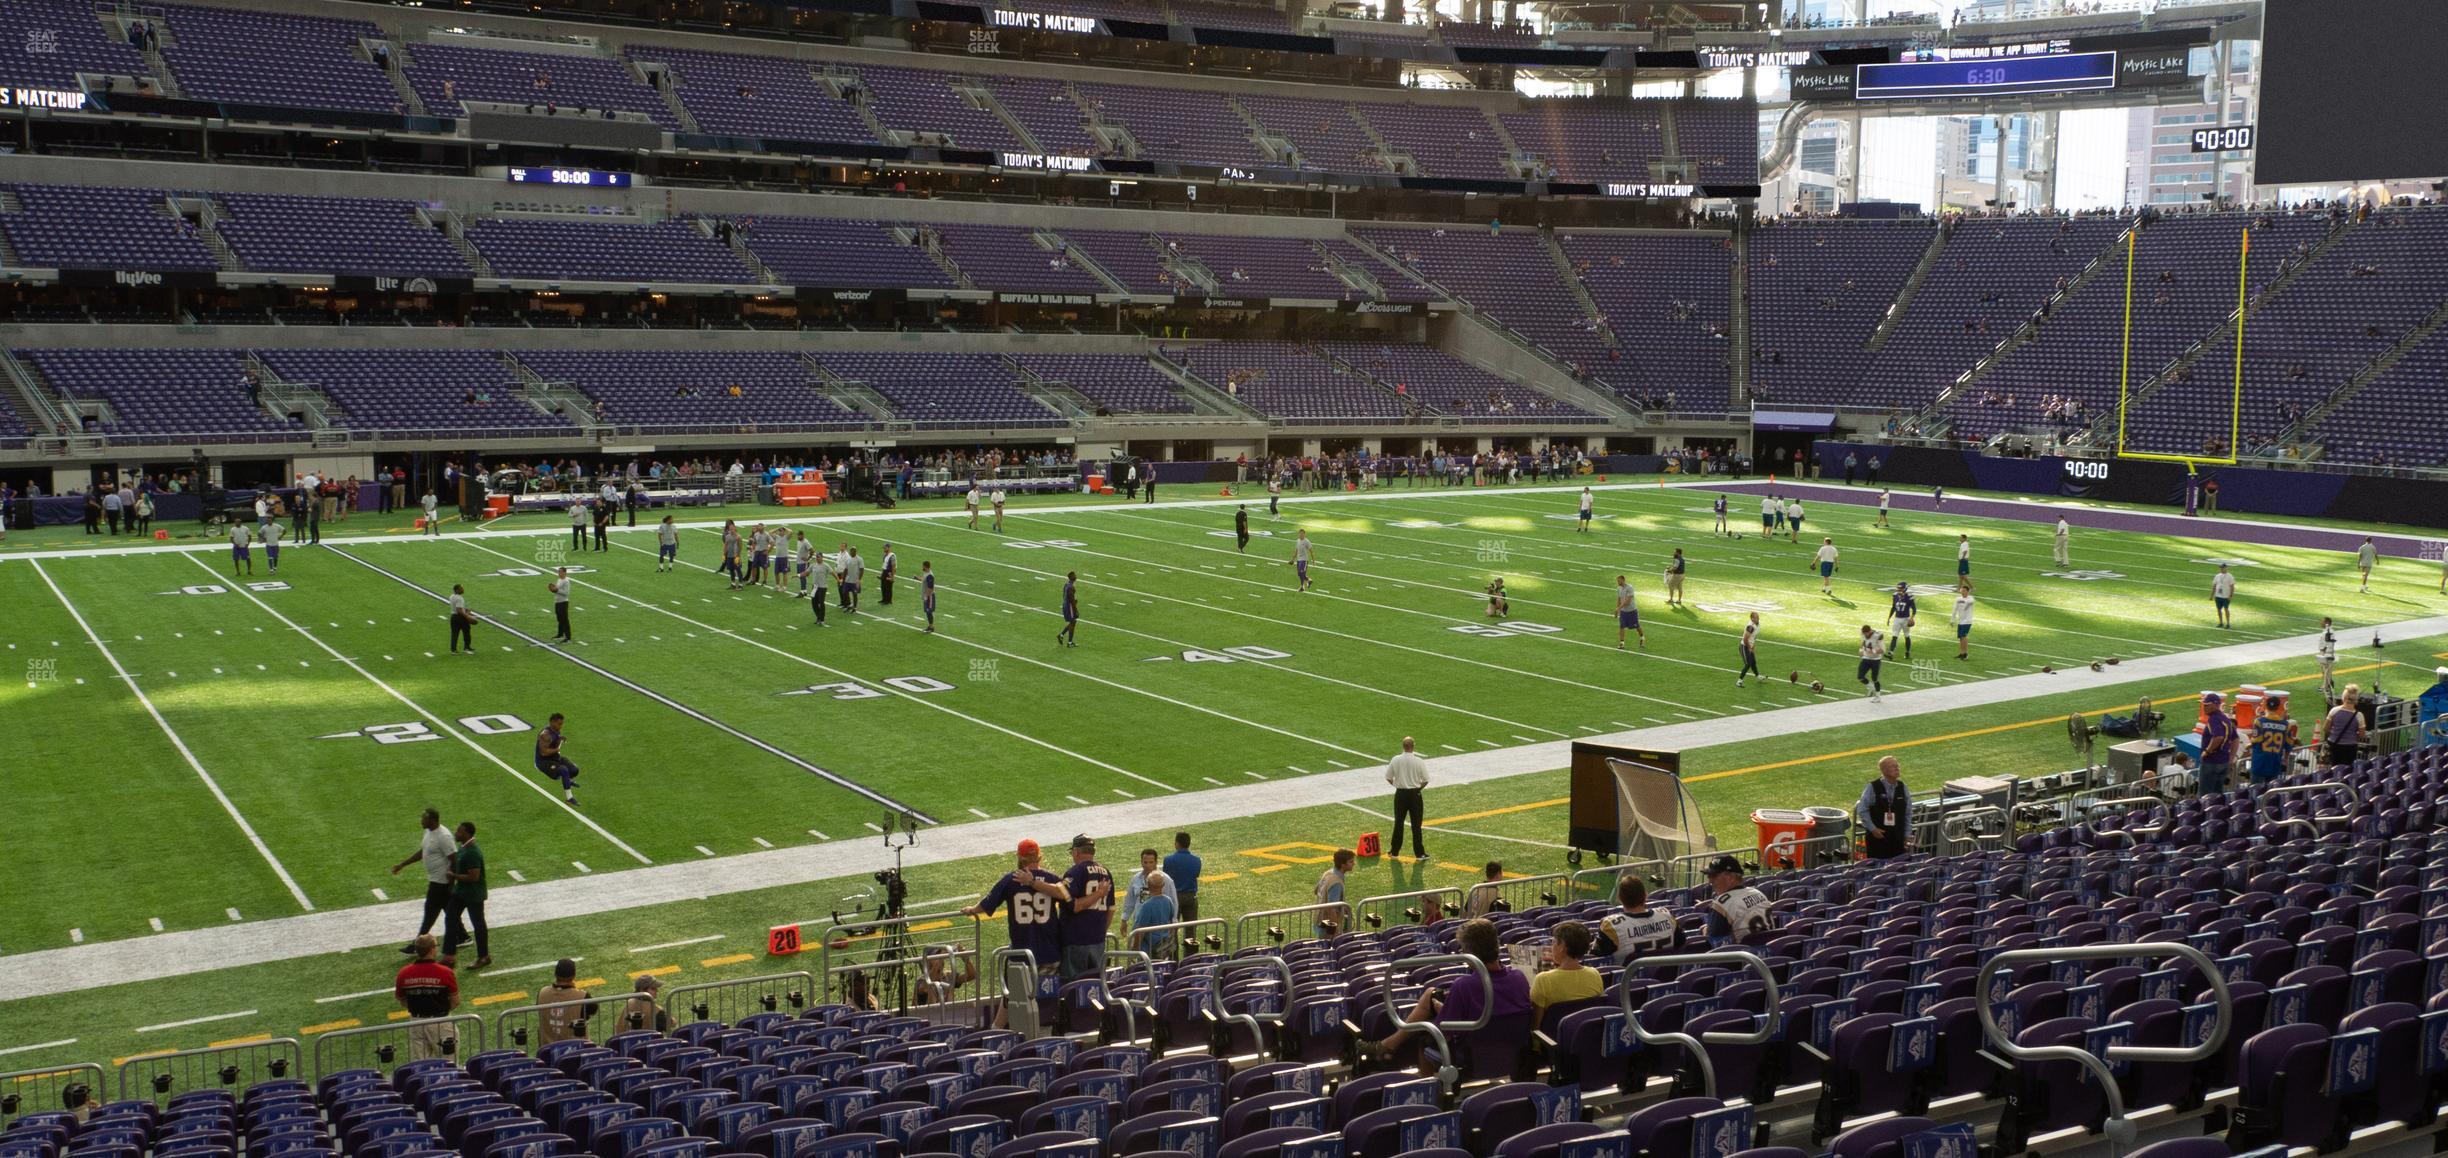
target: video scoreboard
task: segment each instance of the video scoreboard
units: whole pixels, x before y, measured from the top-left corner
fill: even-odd
[[[1793,99],[1840,102],[1919,101],[2064,94],[2164,87],[2191,83],[2199,76],[2195,52],[2207,43],[2205,31],[2188,30],[2174,33],[2058,39],[1978,45],[1923,47],[1885,46],[1815,51],[1812,63],[1791,67],[1790,80]]]

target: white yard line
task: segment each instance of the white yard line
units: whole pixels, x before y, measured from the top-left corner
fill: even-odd
[[[48,1042],[0,1048],[0,1056],[4,1056],[75,1045],[79,1039],[71,1038]]]
[[[361,676],[374,686],[426,720],[435,729],[455,739],[532,791],[642,864],[652,864],[652,860],[570,805],[554,796],[551,791],[507,763],[461,731],[452,723],[432,712],[274,608],[242,585],[234,585],[230,589],[255,604],[258,608]],[[210,573],[210,568],[193,555],[188,560]],[[335,555],[348,559],[345,553],[334,551]]]
[[[251,1009],[229,1013],[212,1015],[139,1027],[134,1031],[140,1034],[255,1016],[260,1011]]]
[[[41,565],[36,561],[33,568],[168,739],[303,910],[313,911],[315,907],[292,876],[176,731],[172,728],[152,701]]]
[[[723,939],[725,935],[720,933],[710,935],[640,947],[631,948],[629,952],[634,955],[712,942]]]

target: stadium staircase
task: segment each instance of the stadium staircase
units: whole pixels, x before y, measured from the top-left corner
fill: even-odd
[[[1543,226],[1538,229],[1538,235],[1562,284],[1568,288],[1584,317],[1598,324],[1597,333],[1609,349],[1622,349],[1621,344],[1604,314],[1597,305],[1558,242],[1552,227]]]
[[[128,29],[137,19],[148,23],[153,35],[142,55],[163,96],[173,99],[184,99],[184,91],[161,52],[162,46],[175,44],[178,36],[160,8],[144,8],[132,3],[123,2],[115,6],[96,6],[120,44],[126,42]]]
[[[745,242],[742,231],[734,227],[725,242],[728,250],[750,270],[762,284],[781,285],[780,279]],[[693,221],[697,228],[711,238],[718,238],[722,236],[711,219],[699,218]],[[896,229],[894,234],[901,237],[903,244],[909,243],[904,230]]]
[[[1241,401],[1226,390],[1199,377],[1167,357],[1150,357],[1150,364],[1173,383],[1177,393],[1188,399],[1200,414],[1212,416],[1228,416],[1255,422],[1268,422],[1268,416]]]
[[[1728,369],[1730,398],[1737,409],[1751,406],[1751,369],[1752,343],[1749,332],[1750,318],[1750,301],[1748,289],[1748,257],[1749,229],[1737,228],[1730,237],[1733,249],[1729,278],[1729,311],[1727,328],[1729,353]]]
[[[1946,408],[1955,398],[1964,394],[1992,369],[2041,332],[2041,321],[2027,318],[1991,351],[1960,376],[1912,419],[1911,423],[1926,434],[1941,429]],[[2145,227],[2138,216],[2084,266],[2071,281],[2065,291],[2050,299],[2051,313],[2055,312],[2056,305],[2073,298],[2103,272],[2120,267],[2117,257],[2126,243],[2126,236]]]
[[[812,387],[817,394],[845,408],[890,426],[901,421],[886,399],[860,381],[840,376],[811,356],[803,354],[802,358],[808,368]]]
[[[1103,283],[1107,292],[1118,294],[1130,294],[1130,288],[1106,271],[1078,247],[1071,245],[1056,232],[1049,230],[1038,230],[1032,234],[1039,247],[1049,253],[1062,255],[1075,266]]]
[[[1570,396],[1549,384],[1558,381],[1577,384],[1578,380],[1559,358],[1457,293],[1452,292],[1355,231],[1342,238],[1393,269],[1454,302],[1457,309],[1447,317],[1474,323],[1539,363],[1543,373],[1529,373],[1513,368],[1498,369],[1498,373],[1518,378],[1552,394]],[[1625,412],[1620,400],[1603,407],[1592,407],[1574,400],[1595,413],[1620,414]],[[1589,300],[1574,278],[1566,277],[1584,303]],[[1474,359],[1481,362],[1510,361],[1480,355]],[[1542,237],[1553,250],[1553,239],[1542,230]],[[1594,303],[1584,306],[1594,317]]]
[[[1068,420],[1077,421],[1093,417],[1097,408],[1095,402],[1066,383],[1036,374],[1015,359],[1005,356],[998,360],[1014,375],[1015,385],[1025,394]]]
[[[665,107],[673,115],[683,131],[690,133],[702,132],[697,120],[677,94],[674,74],[667,68],[658,66],[650,70],[644,63],[629,59],[626,66],[640,81],[656,91]]]
[[[957,287],[966,290],[973,290],[977,288],[972,280],[964,273],[953,259],[939,248],[927,247],[921,250],[939,270],[952,280]],[[892,226],[888,231],[899,244],[917,249],[917,226]],[[760,276],[770,276],[769,271],[759,269]]]
[[[198,238],[224,271],[242,271],[246,268],[219,232],[219,205],[208,197],[199,200],[197,204]],[[182,217],[176,198],[165,203],[165,212],[174,217]]]
[[[1866,349],[1874,354],[1880,351],[1903,320],[1957,227],[1960,219],[1951,216],[1944,219],[1893,302],[1867,342]]]
[[[415,210],[421,222],[437,228],[448,240],[476,275],[487,277],[493,276],[493,270],[483,255],[465,236],[466,223],[454,212],[442,210],[438,219],[434,211],[421,206]]]
[[[2394,344],[2352,375],[2331,394],[2308,409],[2300,420],[2272,436],[2272,445],[2280,447],[2299,446],[2306,451],[2300,458],[2318,458],[2318,446],[2305,446],[2301,440],[2333,412],[2359,394],[2376,379],[2392,368],[2410,352],[2448,325],[2448,302],[2443,302]]]
[[[1386,161],[1388,171],[1399,174],[1406,172],[1417,174],[1422,171],[1416,157],[1406,151],[1396,148],[1367,118],[1355,112],[1352,118]]]
[[[1270,129],[1237,100],[1228,96],[1224,102],[1236,113],[1248,131],[1248,139],[1252,141],[1264,156],[1274,163],[1288,167],[1298,167],[1300,163],[1298,151],[1290,139]]]
[[[982,85],[971,87],[962,87],[961,91],[970,96],[977,107],[995,116],[1015,138],[1024,144],[1027,151],[1033,154],[1043,154],[1045,149],[1018,117],[1014,115],[990,89]]]
[[[1482,315],[1456,312],[1437,347],[1445,353],[1477,366],[1481,369],[1595,414],[1635,422],[1641,412],[1624,398],[1604,388],[1588,386],[1576,380],[1564,366]]]
[[[1313,242],[1310,247],[1312,252],[1341,280],[1372,301],[1383,301],[1386,295],[1382,283],[1371,273],[1357,266],[1342,261],[1332,250],[1321,244]]]
[[[1178,285],[1196,286],[1205,296],[1231,296],[1231,291],[1225,289],[1221,278],[1194,258],[1186,251],[1167,246],[1160,237],[1151,236],[1144,240],[1146,244],[1158,250],[1162,265],[1172,273]]]
[[[284,421],[295,415],[314,433],[317,445],[325,444],[324,432],[338,435],[337,442],[345,445],[347,430],[352,424],[344,409],[317,386],[311,383],[294,382],[281,377],[274,368],[251,350],[243,354],[243,363],[256,377],[259,387],[259,408],[272,418]]]
[[[2129,405],[2144,402],[2210,352],[2225,349],[2232,351],[2230,344],[2238,321],[2238,314],[2231,310],[2216,329],[2205,335],[2143,381],[2129,388]],[[2247,300],[2243,316],[2248,320],[2316,263],[2339,241],[2361,226],[2350,215],[2333,228],[2302,259]],[[2114,409],[2097,419],[2088,430],[2069,441],[2097,447],[2114,446],[2117,418]]]
[[[860,99],[850,100],[845,95],[845,87],[857,82],[856,77],[847,73],[820,72],[814,75],[831,96],[846,103],[877,142],[889,145],[909,145],[913,139],[912,134],[897,131],[887,128],[874,113],[868,98],[868,91],[862,83],[858,89]]]
[[[8,389],[6,400],[22,420],[24,427],[36,437],[57,439],[62,431],[76,429],[76,423],[57,401],[59,395],[36,366],[20,359],[11,351],[0,349],[0,379],[5,381]]]
[[[603,433],[609,428],[595,417],[593,399],[572,381],[547,379],[509,353],[498,355],[505,369],[509,370],[520,389],[520,396],[540,414],[564,419],[591,437]]]
[[[416,116],[430,115],[428,109],[407,79],[406,70],[412,62],[406,44],[386,43],[392,58],[392,66],[383,70],[394,91],[407,111]],[[368,44],[362,41],[352,47],[352,55],[369,64],[373,64],[373,57]]]
[[[1524,162],[1524,153],[1518,143],[1509,133],[1497,118],[1482,111],[1482,119],[1490,130],[1494,139],[1505,153],[1511,163],[1514,170],[1518,172]]]
[[[1418,417],[1440,419],[1445,417],[1441,411],[1423,400],[1397,391],[1393,383],[1348,360],[1325,352],[1322,348],[1317,354],[1319,358],[1356,380],[1365,382],[1377,388],[1390,400],[1404,407],[1413,408]]]

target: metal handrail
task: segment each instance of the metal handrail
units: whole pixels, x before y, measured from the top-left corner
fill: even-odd
[[[1628,875],[1642,875],[1644,869],[1658,870],[1661,880],[1668,861],[1652,860],[1623,862],[1616,865],[1587,868],[1569,873],[1570,883],[1567,891],[1577,899],[1584,887],[1582,878],[1603,876],[1611,878],[1613,882],[1596,892],[1598,899],[1614,902],[1622,879]]]
[[[1277,1029],[1276,1041],[1282,1041],[1282,1028],[1287,1022],[1295,984],[1289,962],[1278,954],[1260,954],[1247,957],[1229,958],[1216,964],[1207,975],[1207,993],[1210,1013],[1219,1022],[1245,1024],[1251,1032],[1253,1046],[1263,1054],[1267,1043],[1266,1026],[1271,1025]],[[1223,984],[1227,975],[1261,969],[1273,970],[1282,978],[1280,1007],[1273,1013],[1254,1012],[1238,1014],[1228,1013],[1224,1005]]]
[[[2137,1129],[2125,1117],[2122,1093],[2109,1061],[2190,1064],[2215,1056],[2224,1045],[2233,1021],[2233,1001],[2222,972],[2205,952],[2181,943],[2148,942],[2139,944],[2063,946],[2009,951],[1996,955],[1980,966],[1973,985],[1977,1014],[1986,1044],[2011,1061],[2069,1061],[2083,1067],[2100,1084],[2108,1110],[2102,1129],[2112,1156],[2121,1155],[2136,1140]],[[2024,1046],[2009,1040],[1994,1016],[1992,980],[1998,973],[2027,963],[2172,957],[2190,963],[2209,980],[2217,1013],[2206,1040],[2183,1047],[2118,1045],[2105,1049],[2105,1058],[2080,1047],[2066,1045]]]
[[[1235,925],[1234,949],[1249,947],[1255,943],[1249,932],[1252,928],[1263,929],[1265,920],[1279,917],[1319,913],[1340,909],[1344,918],[1339,930],[1350,932],[1354,915],[1351,903],[1347,901],[1333,901],[1244,913]],[[1286,932],[1286,941],[1303,939]]]
[[[1447,1030],[1466,1032],[1481,1029],[1489,1025],[1493,1003],[1493,983],[1487,963],[1472,955],[1448,953],[1407,957],[1391,962],[1379,981],[1380,994],[1390,1018],[1398,1030],[1424,1032],[1436,1042],[1438,1055],[1442,1060],[1437,1075],[1441,1087],[1449,1092],[1458,1082],[1459,1074]],[[1459,963],[1467,965],[1486,995],[1475,1018],[1471,1021],[1446,1025],[1431,1021],[1409,1021],[1405,1012],[1396,1004],[1393,992],[1393,978],[1398,973],[1421,967]]]
[[[1452,904],[1440,906],[1447,912],[1458,912],[1464,897],[1463,890],[1457,886],[1442,887],[1387,894],[1363,898],[1354,906],[1358,923],[1369,924],[1374,917],[1377,922],[1370,927],[1382,927],[1383,915],[1389,905],[1431,897],[1452,897]]]
[[[432,1034],[439,1025],[453,1027],[439,1044],[443,1056],[459,1063],[486,1049],[485,1022],[481,1016],[473,1013],[459,1013],[437,1018],[413,1018],[389,1023],[348,1028],[318,1035],[314,1044],[314,1073],[318,1079],[337,1070],[327,1062],[327,1057],[340,1056],[339,1069],[355,1068],[341,1052],[350,1048],[350,1043],[362,1038],[394,1038],[413,1047],[419,1034]],[[394,1063],[382,1055],[391,1043],[374,1045],[374,1060],[386,1067]]]
[[[1688,1055],[1695,1059],[1701,1076],[1702,1096],[1716,1098],[1714,1069],[1703,1044],[1760,1045],[1772,1040],[1780,1022],[1778,986],[1773,972],[1759,954],[1749,952],[1721,950],[1708,952],[1641,958],[1639,963],[1644,969],[1710,965],[1742,967],[1758,975],[1765,987],[1763,1009],[1752,1032],[1714,1031],[1696,1035],[1681,1031],[1652,1032],[1640,1023],[1632,1003],[1635,986],[1617,986],[1617,1003],[1627,1026],[1644,1045],[1678,1044],[1684,1047]]]
[[[1100,980],[1107,998],[1120,1006],[1124,1019],[1124,1041],[1135,1042],[1139,1040],[1137,1029],[1137,1003],[1115,991],[1113,973],[1127,971],[1128,964],[1118,967],[1109,965]],[[1145,952],[1129,949],[1107,949],[1106,956],[1109,963],[1117,958],[1136,959],[1140,968],[1144,970],[1152,988],[1157,984],[1152,958]]]
[[[2280,828],[2305,827],[2316,840],[2322,824],[2351,824],[2361,808],[2360,797],[2351,786],[2339,781],[2324,781],[2306,784],[2275,786],[2262,791],[2255,806],[2257,824]],[[2342,792],[2347,798],[2347,812],[2328,814],[2315,813],[2308,817],[2271,817],[2262,809],[2273,797],[2316,791]]]
[[[1219,941],[1223,933],[1231,932],[1229,922],[1222,918],[1201,918],[1193,920],[1140,926],[1134,926],[1125,936],[1124,945],[1141,938],[1142,934],[1165,933],[1174,935],[1179,946],[1196,943],[1189,930],[1213,925],[1219,932]]]

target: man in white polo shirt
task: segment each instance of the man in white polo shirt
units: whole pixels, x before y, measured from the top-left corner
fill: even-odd
[[[429,807],[422,812],[421,821],[423,830],[419,850],[392,866],[391,873],[396,875],[409,865],[422,860],[428,883],[421,922],[417,930],[417,938],[427,935],[443,912],[452,893],[451,871],[458,847],[450,829],[443,826],[438,811]],[[413,937],[412,942],[401,949],[402,953],[412,955],[416,952]]]
[[[1406,816],[1410,819],[1414,859],[1426,859],[1422,831],[1424,811],[1424,790],[1430,779],[1424,759],[1417,754],[1415,739],[1406,735],[1402,742],[1402,751],[1388,763],[1386,774],[1387,782],[1394,787],[1394,817],[1386,852],[1389,857],[1399,856],[1403,823]]]

